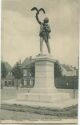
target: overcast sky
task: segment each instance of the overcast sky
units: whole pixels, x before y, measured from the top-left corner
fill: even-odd
[[[51,31],[52,31],[50,35],[51,35],[50,44],[51,48],[51,52],[54,58],[60,61],[60,63],[63,63],[75,66],[79,65],[78,64],[78,4],[77,0],[2,0],[2,59],[9,62],[12,65],[14,65],[16,61],[20,60],[19,59],[23,60],[28,56],[34,56],[38,54],[39,54],[39,49],[40,45],[39,38],[39,25],[36,20],[35,17],[35,12],[31,12],[31,8],[35,6],[39,8],[43,7],[45,9],[46,13],[46,15],[40,14],[40,18],[41,20],[46,16],[48,16],[50,21]],[[44,53],[47,53],[47,50],[45,44],[44,45]]]

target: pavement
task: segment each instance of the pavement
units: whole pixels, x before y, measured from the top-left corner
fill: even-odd
[[[3,123],[11,124],[12,123],[17,124],[18,123],[19,124],[26,123],[30,125],[35,125],[36,122],[36,125],[41,125],[39,124],[43,125],[41,124],[46,125],[59,125],[57,124],[64,125],[68,125],[66,124],[71,125],[77,125],[78,124],[78,120],[74,118],[75,119],[72,118],[68,119],[70,118],[64,119],[65,118],[62,119],[56,118],[53,116],[48,116],[32,113],[26,112],[28,113],[23,112],[19,112],[4,110],[1,111],[0,120],[0,124]]]
[[[65,120],[67,119],[63,119],[61,120],[56,120],[52,121],[51,119],[51,121],[45,120],[47,121],[40,120],[34,121],[30,120],[32,121],[28,120],[0,120],[0,123],[7,123],[8,124],[13,123],[17,124],[18,122],[18,124],[27,123],[27,125],[28,125],[29,122],[29,125],[35,125],[36,122],[36,125],[60,125],[58,124],[63,125],[78,125],[78,120],[76,119],[69,119]]]

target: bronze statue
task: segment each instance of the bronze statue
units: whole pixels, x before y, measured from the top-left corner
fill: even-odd
[[[51,31],[50,27],[48,23],[49,23],[49,19],[47,18],[48,17],[44,18],[43,22],[40,21],[38,17],[40,11],[42,11],[45,15],[45,10],[42,8],[39,9],[39,10],[35,7],[34,7],[30,10],[32,11],[36,10],[36,17],[37,21],[40,25],[40,30],[39,34],[40,38],[40,51],[42,55],[43,53],[43,41],[45,41],[48,51],[49,55],[51,53],[50,48],[49,41],[50,35],[49,35]]]

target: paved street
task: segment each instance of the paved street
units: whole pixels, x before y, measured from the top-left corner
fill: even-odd
[[[33,113],[26,112],[28,113],[22,112],[18,112],[12,111],[2,110],[1,113],[0,118],[0,122],[2,119],[2,123],[12,123],[12,119],[13,121],[13,123],[34,123],[32,122],[39,123],[37,125],[39,125],[40,122],[41,123],[45,123],[43,125],[49,125],[49,123],[51,123],[50,125],[52,125],[52,123],[55,123],[55,125],[57,125],[57,123],[62,123],[61,125],[63,124],[66,125],[67,125],[68,122],[68,125],[77,125],[77,120],[75,119],[57,119],[56,117],[47,115],[45,115],[47,116]],[[33,124],[28,124],[31,125],[35,125]],[[47,123],[48,121],[48,124]]]

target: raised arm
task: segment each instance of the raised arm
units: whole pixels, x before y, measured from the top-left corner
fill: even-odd
[[[37,22],[41,25],[41,21],[39,19],[38,14],[40,13],[36,13],[36,18]]]

